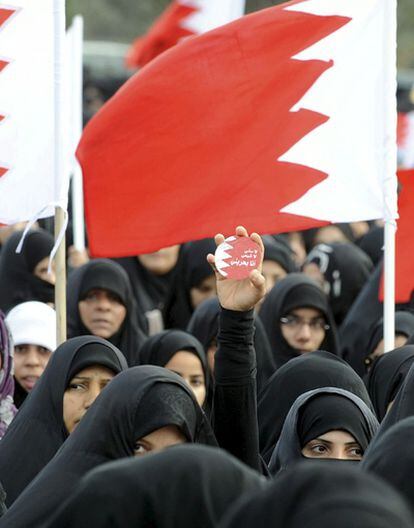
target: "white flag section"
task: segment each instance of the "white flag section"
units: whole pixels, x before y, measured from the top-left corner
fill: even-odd
[[[281,160],[308,166],[327,173],[328,177],[297,200],[286,207],[281,211],[332,222],[347,222],[382,218],[393,221],[397,216],[397,188],[396,169],[397,165],[396,44],[396,23],[397,9],[396,0],[309,0],[289,6],[288,10],[306,12],[318,15],[336,15],[349,17],[351,22],[295,57],[299,60],[312,60],[333,61],[333,66],[325,72],[304,97],[292,110],[304,108],[321,113],[329,118],[327,122],[306,136],[283,156]]]
[[[183,27],[196,34],[200,34],[230,22],[244,15],[245,9],[245,0],[179,0],[180,4],[194,7],[197,11],[185,19],[182,24]]]
[[[56,141],[55,85],[56,37],[54,25],[54,10],[56,10],[56,0],[8,0],[5,5],[0,1],[0,59],[7,63],[0,71],[0,116],[5,116],[0,121],[0,223],[8,224],[40,217],[54,216],[56,204],[67,210],[68,181],[63,176],[63,170],[59,175],[55,168]],[[13,12],[9,17],[6,12]]]

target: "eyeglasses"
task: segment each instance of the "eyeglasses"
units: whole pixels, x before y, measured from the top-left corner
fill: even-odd
[[[280,323],[283,325],[296,331],[307,325],[311,331],[327,331],[330,329],[330,325],[321,317],[309,320],[306,320],[300,317],[292,315],[288,315],[288,316],[280,318]]]

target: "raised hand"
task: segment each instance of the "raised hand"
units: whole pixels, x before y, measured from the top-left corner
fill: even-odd
[[[251,272],[248,278],[241,280],[230,279],[222,276],[217,270],[215,266],[215,257],[211,254],[207,255],[207,260],[213,268],[216,276],[217,293],[220,304],[223,308],[236,311],[247,311],[251,309],[264,297],[266,292],[265,283],[265,279],[261,272],[264,252],[264,247],[260,236],[256,233],[251,233],[250,238],[260,246],[262,255],[259,267]],[[244,227],[240,226],[236,228],[235,236],[239,236],[249,237],[247,231]],[[215,235],[215,242],[218,245],[225,241],[225,237],[221,234]]]

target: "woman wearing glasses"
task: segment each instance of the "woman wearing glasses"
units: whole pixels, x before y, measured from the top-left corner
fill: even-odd
[[[274,288],[269,292],[260,311],[260,317],[265,327],[275,358],[278,367],[297,356],[320,349],[339,355],[339,351],[336,328],[326,295],[315,281],[300,273],[294,273],[289,275],[276,284]]]

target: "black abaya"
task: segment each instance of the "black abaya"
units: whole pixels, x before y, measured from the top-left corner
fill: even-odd
[[[175,446],[163,452],[133,460],[125,460],[108,463],[92,471],[83,478],[72,495],[47,528],[105,528],[146,527],[153,526],[159,528],[215,528],[223,515],[237,499],[247,493],[261,489],[266,485],[266,480],[223,451],[205,446],[186,446]]]
[[[337,338],[335,323],[329,305],[327,296],[313,280],[303,274],[292,273],[277,283],[267,295],[259,313],[260,318],[263,323],[277,367],[281,366],[293,358],[299,356],[300,352],[289,345],[282,334],[280,318],[286,316],[291,311],[298,308],[314,308],[321,312],[330,328],[326,332],[324,340],[319,348],[339,356],[339,346]]]
[[[80,316],[78,304],[91,289],[105,289],[117,295],[126,309],[125,319],[119,331],[108,339],[119,348],[125,356],[129,366],[139,365],[139,350],[145,339],[144,329],[145,325],[143,314],[138,314],[133,296],[130,282],[126,273],[119,264],[107,259],[95,259],[75,270],[69,275],[67,289],[68,327],[68,336],[73,337],[92,333],[84,325]]]
[[[176,425],[190,442],[216,445],[214,436],[204,414],[187,385],[178,375],[163,368],[152,366],[141,366],[128,369],[117,376],[102,392],[94,402],[86,415],[55,456],[18,499],[0,522],[0,526],[12,526],[16,528],[39,528],[44,526],[59,505],[73,491],[83,475],[97,466],[109,461],[133,456],[136,441],[154,431],[168,425]]]
[[[384,482],[351,466],[335,463],[315,462],[314,464],[300,463],[291,471],[287,472],[279,477],[263,491],[251,494],[234,505],[220,524],[218,528],[249,528],[253,527],[294,528],[412,528],[413,520],[410,510],[400,495],[390,486]]]
[[[342,360],[330,353],[322,351],[316,351],[292,360],[282,367],[271,377],[263,391],[259,396],[258,409],[260,450],[264,459],[267,463],[278,440],[286,417],[295,400],[302,394],[310,390],[326,387],[335,387],[347,390],[360,398],[371,408],[371,403],[366,389],[363,382],[353,369]]]
[[[271,474],[275,475],[280,471],[285,470],[305,458],[302,454],[302,448],[310,441],[331,431],[338,430],[345,431],[352,435],[364,453],[379,426],[377,419],[373,413],[362,400],[350,392],[331,387],[318,389],[307,392],[298,397],[292,406],[285,420],[280,437],[271,456],[269,467]],[[307,459],[313,462],[315,459]]]
[[[54,303],[54,286],[34,275],[34,269],[39,262],[50,255],[54,244],[54,238],[46,231],[40,229],[35,231],[29,231],[25,239],[21,253],[16,253],[16,249],[22,237],[22,232],[19,231],[12,234],[7,240],[2,250],[0,258],[0,309],[6,313],[12,308],[18,304],[28,301],[38,301],[48,303]]]
[[[127,368],[126,362],[119,350],[108,342],[98,337],[84,336],[68,340],[56,349],[40,379],[31,392],[0,443],[0,479],[7,493],[7,505],[11,505],[35,477],[48,463],[67,438],[68,434],[63,419],[63,397],[69,383],[76,373],[89,366],[98,365],[108,368],[116,374]]]

